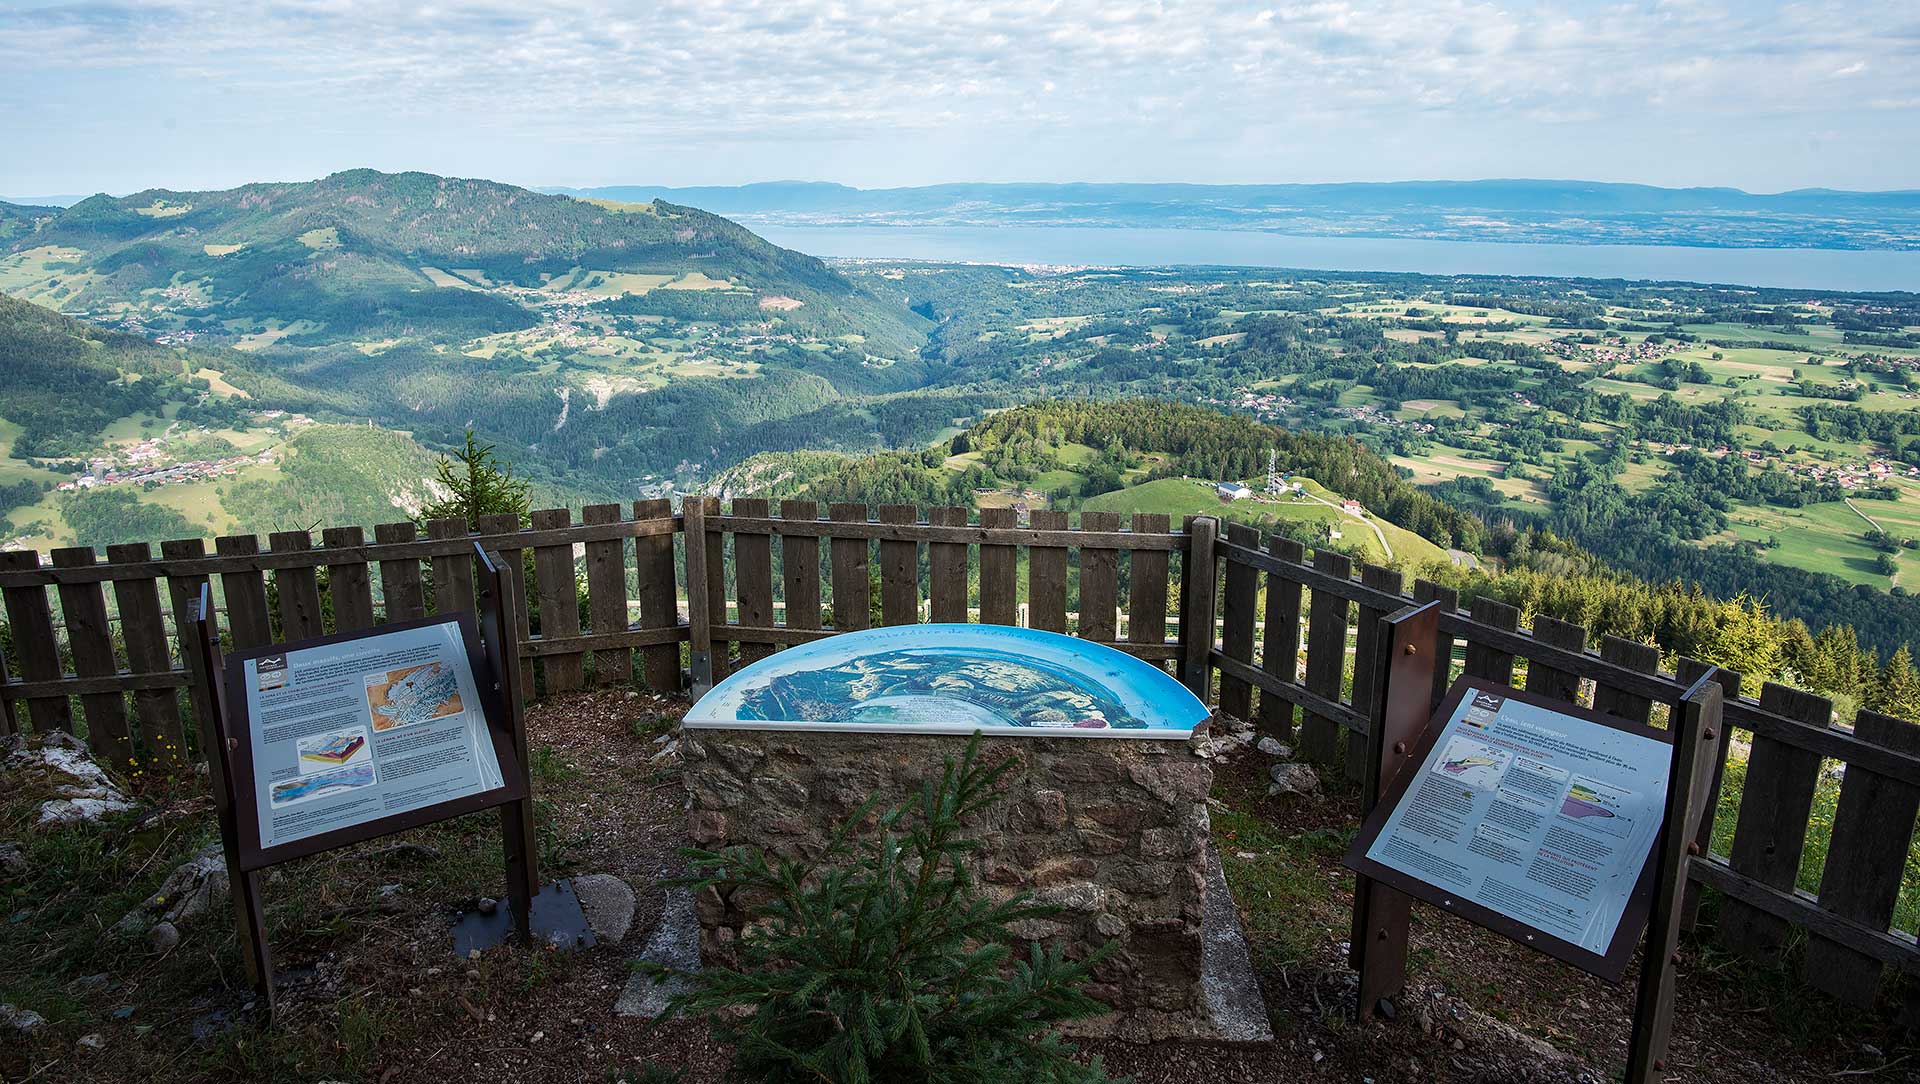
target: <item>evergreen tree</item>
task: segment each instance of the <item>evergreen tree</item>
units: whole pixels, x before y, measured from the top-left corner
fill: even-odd
[[[1895,651],[1886,663],[1869,704],[1872,709],[1884,714],[1911,721],[1920,721],[1920,671],[1917,671],[1909,648],[1903,645]]]
[[[494,453],[494,445],[478,442],[473,429],[467,428],[464,435],[464,447],[450,456],[441,456],[436,465],[436,482],[449,496],[424,506],[418,515],[421,521],[445,518],[461,518],[471,530],[477,530],[479,517],[500,514],[515,514],[525,527],[530,506],[530,484],[514,475],[510,464],[500,461]]]

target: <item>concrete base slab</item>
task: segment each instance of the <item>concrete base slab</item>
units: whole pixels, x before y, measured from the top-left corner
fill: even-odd
[[[695,910],[693,892],[684,888],[668,889],[662,916],[637,959],[686,972],[697,972],[701,965],[699,953],[700,927]],[[615,1015],[653,1019],[662,1015],[669,1000],[687,988],[687,979],[677,977],[659,980],[645,974],[634,974],[614,1005]]]

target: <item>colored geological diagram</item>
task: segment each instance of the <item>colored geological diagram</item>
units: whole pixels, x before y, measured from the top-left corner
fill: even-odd
[[[305,773],[310,771],[344,766],[357,761],[367,759],[369,755],[368,737],[364,728],[356,727],[299,739],[297,745],[301,771]]]
[[[464,708],[456,674],[449,668],[436,662],[384,672],[367,678],[366,690],[374,731],[379,732],[460,713]]]
[[[271,807],[277,808],[295,804],[372,785],[375,781],[375,768],[370,761],[350,766],[301,776],[275,784],[269,789]]]
[[[1488,790],[1499,784],[1511,759],[1511,754],[1488,745],[1465,737],[1455,737],[1448,745],[1435,768],[1453,780],[1477,790]]]
[[[1210,715],[1205,706],[1163,671],[1114,649],[1057,634],[997,625],[931,624],[867,630],[830,637],[784,651],[739,671],[711,691],[687,714],[686,725],[696,727],[968,734],[977,730],[984,733],[1183,738]]]

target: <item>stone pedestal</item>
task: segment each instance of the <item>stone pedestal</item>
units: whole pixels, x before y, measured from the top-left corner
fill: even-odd
[[[1199,755],[1205,740],[995,737],[982,740],[982,761],[1018,760],[1002,781],[1007,796],[978,816],[968,831],[984,845],[973,861],[986,890],[1002,898],[1024,891],[1063,910],[1054,919],[1025,922],[1016,935],[1081,956],[1112,940],[1121,944],[1096,970],[1088,991],[1116,1012],[1090,1029],[1147,1040],[1202,1034],[1207,1007],[1202,985],[1210,760]],[[914,795],[963,752],[967,739],[960,737],[687,729],[680,743],[692,805],[690,833],[697,846],[716,849],[748,843],[784,857],[817,854],[850,812],[875,795],[888,808]],[[743,903],[709,890],[697,902],[703,953],[722,951],[755,917]]]

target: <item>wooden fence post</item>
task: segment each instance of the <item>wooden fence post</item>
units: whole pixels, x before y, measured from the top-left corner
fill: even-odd
[[[365,542],[361,527],[325,528],[322,535],[324,549],[344,551],[338,558],[329,558],[326,565],[328,572],[328,591],[334,618],[334,631],[343,633],[363,630],[374,626],[375,619],[368,562],[358,552]]]
[[[1017,570],[1018,548],[1010,545],[982,544],[980,548],[980,622],[1013,626],[1020,624],[1017,609]],[[1017,514],[1013,508],[981,508],[980,524],[983,529],[1014,529],[1017,525]]]
[[[534,547],[534,566],[542,641],[556,641],[580,636],[581,629],[572,544],[562,543]],[[548,653],[541,651],[540,666],[548,693],[572,691],[583,688],[585,683],[582,656],[580,652]],[[564,529],[569,525],[571,517],[568,509],[558,508],[532,512],[532,526],[535,531]]]
[[[1167,550],[1135,549],[1129,555],[1128,641],[1133,644],[1164,646],[1166,639],[1167,609],[1169,581],[1169,554]],[[1170,517],[1163,513],[1136,513],[1132,521],[1132,530],[1138,535],[1167,535],[1170,529]],[[1161,660],[1151,664],[1163,668],[1167,665]]]
[[[1729,857],[1732,871],[1786,894],[1794,892],[1822,758],[1816,753],[1761,734],[1753,735],[1739,815]],[[1786,919],[1730,897],[1723,902],[1718,925],[1719,938],[1729,948],[1765,963],[1776,962],[1792,929]],[[1767,681],[1759,698],[1762,710],[1825,728],[1832,711],[1828,700]]]
[[[1028,547],[1029,576],[1028,581],[1029,627],[1063,634],[1067,632],[1066,615],[1067,602],[1068,554],[1066,546],[1036,545]],[[1067,512],[1034,509],[1030,514],[1031,527],[1036,530],[1066,531],[1070,526]]]
[[[315,567],[309,565],[285,567],[276,570],[273,575],[283,641],[289,642],[318,637],[325,634],[323,611]],[[305,531],[274,532],[269,538],[269,549],[275,553],[305,552],[311,550],[311,534]]]
[[[1704,794],[1699,796],[1697,815],[1699,822],[1694,838],[1697,849],[1694,853],[1704,855],[1710,852],[1727,757],[1730,746],[1730,727],[1724,725],[1717,728],[1717,734],[1703,754],[1711,758],[1712,763]],[[1690,686],[1708,673],[1712,673],[1723,690],[1723,703],[1738,698],[1742,681],[1740,674],[1682,656],[1677,667],[1677,678]],[[1681,910],[1681,929],[1691,932],[1697,924],[1701,885],[1690,878],[1685,887]]]
[[[963,542],[931,542],[928,546],[930,620],[937,623],[967,623],[969,619],[968,560],[968,545]],[[949,506],[929,508],[927,514],[931,525],[963,528],[967,526],[968,514],[965,508]]]
[[[1212,517],[1200,516],[1188,520],[1189,546],[1183,566],[1183,592],[1179,630],[1182,653],[1182,683],[1204,702],[1210,697],[1212,665],[1210,655],[1214,645],[1217,574],[1215,547],[1219,521]]]
[[[386,558],[379,561],[383,623],[402,621],[426,616],[426,608],[419,564],[417,558]],[[375,542],[381,545],[411,543],[418,537],[416,527],[411,521],[375,525]]]
[[[115,601],[121,617],[121,630],[130,669],[136,673],[156,673],[172,670],[165,620],[159,599],[157,579],[151,577],[115,579]],[[134,709],[149,760],[162,759],[170,770],[182,767],[189,762],[176,691],[170,688],[136,690],[133,695]],[[108,546],[108,561],[120,564],[145,564],[151,560],[151,548],[146,542]]]
[[[1377,641],[1384,634],[1382,621],[1388,611],[1360,604],[1355,633],[1353,705],[1357,713],[1371,720],[1373,714],[1373,701],[1379,686],[1373,668],[1377,662]],[[1364,783],[1368,761],[1368,738],[1366,734],[1349,731],[1347,735],[1346,774],[1350,780]],[[1381,566],[1369,564],[1362,567],[1361,586],[1399,596],[1402,592],[1403,578],[1399,572]],[[1431,652],[1424,645],[1420,650]]]
[[[112,677],[118,672],[101,582],[59,583],[57,590],[76,673],[79,677]],[[133,758],[132,736],[128,725],[124,695],[118,690],[81,695],[89,748],[116,771],[127,771]],[[96,565],[95,552],[90,546],[57,549],[51,554],[54,568],[82,568]]]
[[[781,547],[784,581],[785,623],[789,629],[817,630],[822,628],[820,548],[818,536],[809,534],[782,534]],[[819,520],[819,506],[813,501],[788,500],[781,503],[781,519],[814,524]]]
[[[829,544],[834,623],[835,632],[867,629],[871,624],[871,584],[869,579],[870,551],[869,538],[833,536]],[[837,503],[829,505],[829,518],[837,522],[865,524],[868,520],[868,508],[864,503]]]
[[[882,624],[889,626],[917,624],[919,620],[918,544],[914,540],[883,539],[880,543]],[[915,506],[890,504],[879,507],[879,523],[893,525],[912,525],[918,522],[918,510]]]
[[[771,549],[772,540],[770,534],[737,530],[734,534],[734,559],[737,624],[750,627],[772,627],[774,598]],[[769,502],[762,498],[735,498],[730,509],[733,516],[766,519],[770,512]],[[741,665],[748,665],[773,654],[776,645],[768,640],[742,640],[740,648]]]
[[[1109,643],[1117,640],[1118,576],[1118,549],[1082,543],[1079,555],[1078,636],[1084,639]],[[1087,532],[1117,532],[1120,527],[1119,514],[1093,511],[1081,513],[1080,530]]]

